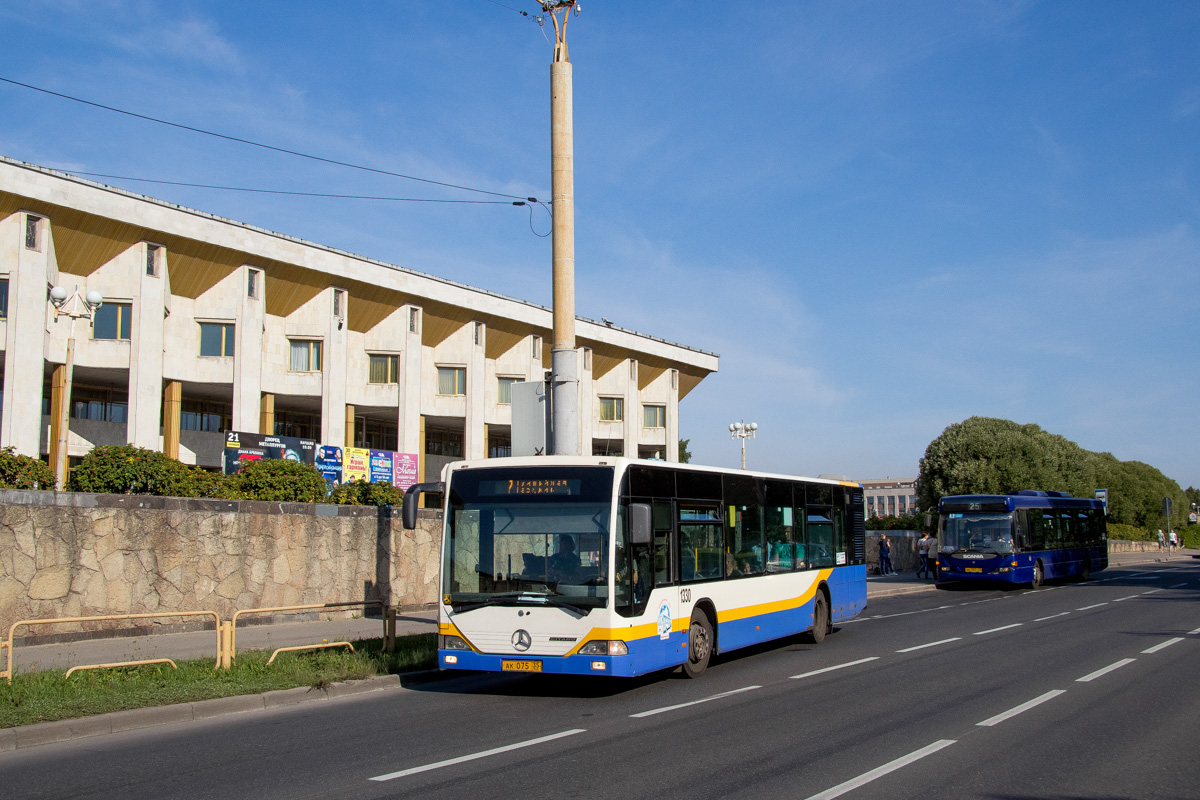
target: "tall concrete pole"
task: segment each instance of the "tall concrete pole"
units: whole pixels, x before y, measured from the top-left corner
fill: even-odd
[[[542,0],[543,7],[553,20],[556,39],[551,75],[553,254],[553,344],[551,354],[553,455],[580,455],[578,351],[575,344],[573,125],[572,71],[565,37],[566,21],[576,5],[575,0]]]

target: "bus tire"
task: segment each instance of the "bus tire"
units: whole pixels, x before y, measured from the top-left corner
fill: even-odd
[[[1034,566],[1033,571],[1033,579],[1030,585],[1032,589],[1038,589],[1043,585],[1044,577],[1043,567],[1041,562],[1037,561]]]
[[[809,636],[814,644],[820,644],[824,639],[831,625],[828,603],[823,592],[818,591],[814,600],[813,615],[813,626]]]
[[[684,672],[690,678],[697,678],[704,672],[711,658],[714,641],[712,624],[704,610],[694,609],[690,619],[688,636],[687,659],[683,665]]]

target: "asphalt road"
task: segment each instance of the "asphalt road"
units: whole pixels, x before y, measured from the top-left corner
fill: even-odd
[[[348,699],[98,737],[0,754],[0,784],[4,798],[272,798],[390,797],[535,798],[583,797],[724,798],[1077,798],[1194,798],[1200,795],[1200,758],[1195,751],[1200,685],[1190,673],[1200,661],[1200,560],[1110,569],[1086,584],[1054,584],[1040,591],[944,590],[873,600],[864,618],[843,625],[820,646],[794,639],[724,657],[696,682],[667,674],[631,681],[474,675]]]

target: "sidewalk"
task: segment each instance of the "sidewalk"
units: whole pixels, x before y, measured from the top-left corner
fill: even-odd
[[[933,590],[936,588],[936,581],[917,578],[915,570],[909,570],[892,576],[867,575],[867,585],[868,599]],[[1200,550],[1181,549],[1173,555],[1153,551],[1139,552],[1135,551],[1110,554],[1109,561],[1109,568],[1121,567],[1152,563],[1189,562],[1193,558],[1200,558]]]
[[[14,673],[20,673],[86,664],[112,663],[153,658],[169,658],[177,660],[216,658],[216,632],[208,631],[84,640],[66,643],[14,647],[13,658]],[[239,624],[236,634],[237,651],[277,648],[329,642],[383,638],[383,622],[379,617],[250,625]],[[397,617],[396,636],[437,632],[437,612],[432,610],[403,613]]]

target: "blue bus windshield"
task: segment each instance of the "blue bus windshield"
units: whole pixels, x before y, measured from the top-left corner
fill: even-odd
[[[1013,537],[1013,513],[996,513],[962,512],[943,515],[943,529],[939,537],[942,552],[973,551],[1006,554],[1014,552]]]

